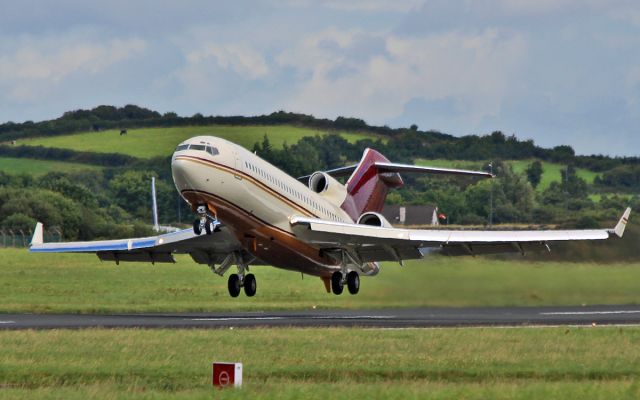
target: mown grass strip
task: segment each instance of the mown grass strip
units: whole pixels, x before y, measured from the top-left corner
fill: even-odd
[[[535,398],[561,394],[563,398],[623,398],[638,398],[640,387],[635,382],[640,374],[640,328],[608,328],[593,328],[383,330],[373,329],[258,329],[210,330],[72,330],[0,332],[0,384],[0,392],[13,398],[61,395],[77,398],[88,395],[92,398],[121,397],[207,397],[295,398],[302,395],[306,398],[400,398],[413,397],[436,398]],[[210,386],[210,361],[243,361],[245,386],[239,391],[214,391]]]
[[[463,258],[429,257],[422,261],[407,262],[404,268],[392,263],[383,264],[381,273],[375,277],[362,277],[360,293],[356,296],[327,294],[320,279],[266,266],[251,267],[258,280],[258,294],[253,298],[229,298],[226,279],[213,274],[207,266],[195,264],[188,256],[178,256],[176,264],[123,263],[119,266],[109,262],[100,262],[95,255],[71,254],[29,254],[26,249],[0,249],[0,312],[54,312],[87,313],[262,310],[328,308],[361,308],[448,306],[471,306],[621,304],[640,303],[640,291],[636,290],[640,277],[640,263],[599,263],[527,262],[520,259],[500,260],[481,258]]]

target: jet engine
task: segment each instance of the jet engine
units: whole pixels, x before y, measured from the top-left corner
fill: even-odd
[[[384,216],[378,213],[374,212],[366,212],[361,215],[357,220],[357,224],[369,225],[387,228],[392,228],[392,225],[388,222]]]
[[[339,207],[343,204],[347,196],[347,188],[331,176],[323,172],[314,172],[309,179],[309,188],[313,191],[321,195],[331,202]]]

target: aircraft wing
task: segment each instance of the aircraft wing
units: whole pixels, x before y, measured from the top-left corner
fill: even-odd
[[[603,240],[609,238],[611,233],[621,238],[631,211],[628,207],[614,229],[570,230],[514,230],[510,231],[486,230],[426,230],[387,228],[375,226],[336,222],[298,216],[294,216],[289,220],[296,234],[305,240],[324,249],[347,249],[362,262],[377,261],[398,261],[421,258],[429,251],[437,250],[447,255],[471,255],[492,254],[549,250],[548,243],[581,240]]]
[[[192,228],[150,237],[99,241],[48,243],[43,243],[43,227],[42,223],[37,223],[29,251],[36,253],[62,253],[66,252],[81,253],[95,253],[101,260],[118,262],[122,261],[159,262],[175,262],[173,254],[189,254],[195,262],[203,264],[220,264],[231,253],[244,250],[240,243],[228,228],[218,224],[214,232],[210,235],[195,235]]]

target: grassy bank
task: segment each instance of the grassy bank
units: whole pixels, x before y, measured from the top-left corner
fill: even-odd
[[[127,135],[120,135],[119,130],[110,130],[99,132],[89,132],[70,135],[25,139],[19,143],[30,145],[41,145],[46,147],[65,148],[80,151],[102,152],[109,153],[120,153],[142,158],[161,157],[169,157],[179,143],[193,136],[206,135],[221,137],[251,149],[256,142],[261,142],[266,133],[272,145],[279,148],[286,142],[291,145],[306,136],[324,135],[329,132],[307,128],[288,126],[215,126],[189,126],[181,127],[129,129]],[[340,132],[341,136],[350,141],[355,141],[370,137],[363,134]]]
[[[51,172],[75,172],[85,170],[98,170],[102,167],[92,165],[59,161],[41,160],[24,158],[0,157],[0,171],[10,174],[27,174],[35,176],[39,176]]]
[[[25,398],[57,398],[76,399],[99,398],[329,398],[398,398],[532,399],[547,398],[577,399],[592,398],[638,398],[640,390],[637,380],[640,375],[640,328],[604,328],[474,329],[391,330],[333,329],[178,330],[105,330],[0,332],[0,397],[16,399]],[[214,360],[243,362],[245,386],[240,390],[214,391],[210,386],[210,363]]]
[[[640,293],[636,284],[640,279],[640,263],[614,264],[510,261],[475,258],[430,257],[422,261],[407,262],[405,267],[390,263],[385,264],[377,277],[363,277],[360,294],[356,296],[327,294],[319,278],[306,276],[302,280],[300,274],[264,266],[251,268],[258,280],[258,294],[253,299],[242,296],[233,300],[227,294],[226,279],[213,274],[206,266],[194,264],[189,257],[179,256],[177,264],[122,263],[119,267],[113,263],[101,262],[93,255],[69,254],[30,254],[24,249],[0,249],[0,312],[79,312],[83,313],[254,310],[326,308],[362,308],[442,306],[560,305],[640,303]]]

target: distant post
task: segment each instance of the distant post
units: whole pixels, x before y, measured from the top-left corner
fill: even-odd
[[[489,227],[491,227],[493,222],[493,196],[494,186],[493,177],[492,180],[490,190],[490,204],[489,223]],[[488,165],[490,169],[490,174],[493,175],[493,166],[491,161]]]
[[[159,231],[158,214],[156,196],[155,179],[156,178],[152,176],[151,186],[152,194],[152,202],[153,224],[153,229],[157,232]]]

